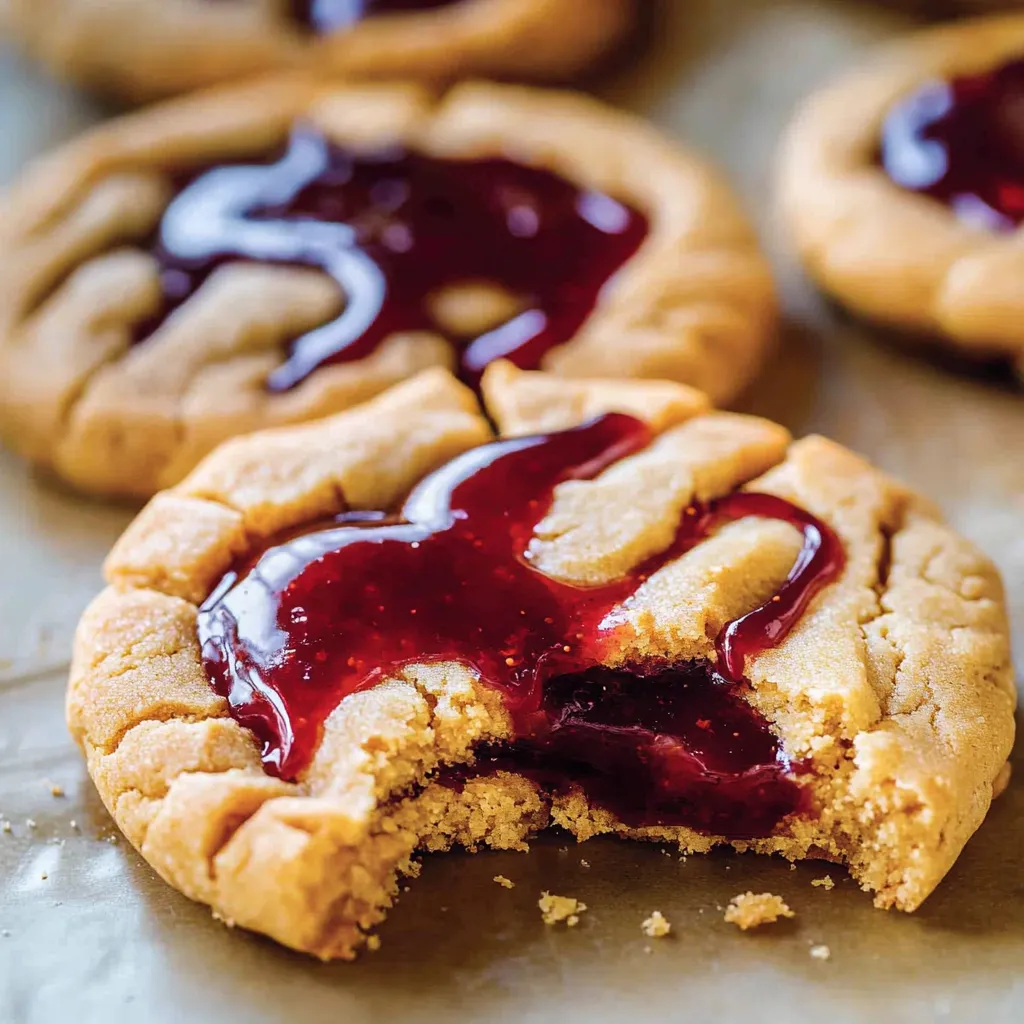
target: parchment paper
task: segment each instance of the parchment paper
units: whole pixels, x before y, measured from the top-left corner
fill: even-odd
[[[100,560],[133,511],[84,501],[38,478],[8,453],[0,455],[0,809],[12,831],[0,836],[0,1022],[183,1021],[414,1021],[714,1020],[719,1021],[1024,1021],[1024,784],[1011,785],[940,890],[915,915],[877,912],[840,869],[729,855],[681,860],[657,847],[606,840],[568,846],[556,837],[537,842],[530,854],[451,855],[432,859],[382,929],[383,949],[351,965],[319,965],[245,933],[232,933],[157,879],[113,829],[64,730],[62,704],[70,637],[79,612],[100,584]],[[901,350],[829,309],[781,255],[777,264],[789,323],[776,362],[746,404],[800,432],[826,432],[938,498],[951,520],[999,561],[1009,587],[1018,651],[1024,648],[1024,396],[1003,385],[960,377]],[[826,75],[898,25],[895,17],[865,5],[745,0],[668,0],[640,66],[621,67],[597,85],[606,96],[642,112],[717,158],[746,196],[774,253],[780,250],[768,199],[773,147],[793,103]],[[0,51],[0,181],[7,180],[34,153],[98,116],[95,106]],[[781,893],[798,913],[793,922],[745,935],[722,922],[719,907],[745,889]],[[579,897],[591,908],[573,931],[544,928],[535,904],[543,889]],[[658,908],[674,925],[671,939],[648,941],[639,923]],[[810,883],[827,872],[838,883],[831,892]],[[811,958],[813,944],[828,944],[831,960]],[[500,872],[517,883],[509,892],[491,881]]]

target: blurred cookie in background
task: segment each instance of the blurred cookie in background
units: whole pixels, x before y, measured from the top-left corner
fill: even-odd
[[[773,333],[776,309],[770,268],[731,189],[718,173],[640,120],[584,96],[522,87],[466,82],[440,97],[416,84],[345,85],[286,75],[170,101],[102,125],[28,168],[0,204],[0,428],[14,447],[86,492],[144,497],[176,481],[221,440],[256,428],[310,420],[349,407],[430,366],[451,368],[470,385],[499,357],[562,377],[649,378],[689,383],[720,403],[733,398],[757,374]]]
[[[102,92],[131,101],[142,101],[263,72],[290,68],[315,69],[345,77],[368,78],[398,77],[446,80],[473,75],[519,79],[565,79],[604,54],[631,24],[635,0],[102,0],[3,0],[9,8],[6,19],[0,9],[0,26],[58,75]]]
[[[978,363],[1009,363],[1024,379],[1024,248],[1021,243],[1024,220],[1024,18],[1023,14],[986,17],[935,28],[899,39],[810,98],[798,112],[782,145],[779,175],[781,210],[807,271],[822,288],[858,314],[903,331],[910,340],[939,345]]]

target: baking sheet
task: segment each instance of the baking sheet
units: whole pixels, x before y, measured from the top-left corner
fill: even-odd
[[[352,1024],[379,1020],[618,1021],[629,1018],[702,1021],[1024,1021],[1024,782],[1011,785],[942,887],[914,916],[877,912],[840,869],[725,854],[683,861],[659,848],[604,839],[577,846],[554,836],[537,842],[530,854],[455,854],[432,858],[381,931],[383,948],[352,965],[319,965],[250,934],[230,932],[158,880],[114,830],[63,727],[63,690],[71,633],[80,610],[99,586],[100,559],[133,513],[68,495],[0,453],[0,809],[12,832],[0,834],[0,1022],[343,1020]],[[747,401],[748,408],[780,419],[797,433],[826,432],[939,499],[950,519],[1000,562],[1009,590],[1018,651],[1024,647],[1024,396],[998,384],[958,377],[887,344],[823,304],[780,252],[767,198],[775,139],[796,99],[864,46],[900,25],[895,15],[864,5],[746,0],[668,0],[640,66],[615,71],[597,86],[607,97],[641,112],[716,157],[747,197],[777,261],[788,321],[777,360]],[[0,181],[9,179],[32,154],[98,116],[95,106],[6,53],[0,52]],[[746,935],[721,922],[720,906],[745,889],[781,893],[797,912],[796,920]],[[591,907],[573,931],[544,928],[535,901],[544,889],[581,898]],[[648,941],[639,924],[655,908],[674,924],[671,939]],[[827,871],[838,883],[831,892],[810,884]],[[810,957],[810,946],[824,943],[832,953],[828,962]],[[491,881],[499,872],[517,883],[507,891]]]

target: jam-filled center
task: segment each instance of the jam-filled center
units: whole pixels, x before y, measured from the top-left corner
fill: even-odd
[[[889,177],[899,185],[947,203],[963,220],[996,230],[1010,230],[1024,222],[1024,59],[1016,60],[982,74],[929,83],[894,106],[884,123],[880,159]]]
[[[138,341],[147,338],[166,316],[192,296],[218,266],[228,262],[255,261],[316,267],[338,283],[345,305],[337,318],[291,341],[285,362],[268,377],[270,391],[284,391],[298,384],[321,365],[368,357],[388,338],[423,331],[444,335],[460,347],[461,376],[473,384],[490,361],[506,357],[525,370],[536,368],[549,350],[570,340],[589,317],[607,280],[637,251],[648,231],[644,217],[608,196],[581,189],[553,173],[502,159],[446,160],[400,149],[360,155],[333,145],[313,130],[297,129],[280,160],[257,166],[224,166],[202,172],[188,181],[166,210],[152,251],[160,267],[164,304],[158,319],[139,326]],[[483,285],[497,291],[512,308],[482,329],[442,323],[443,296]]]
[[[350,26],[367,17],[395,13],[405,13],[430,10],[454,5],[462,0],[289,0],[289,14],[294,21],[318,33],[327,33]]]
[[[515,742],[493,756],[518,759],[525,770],[560,773],[629,823],[682,823],[731,836],[763,835],[800,804],[800,792],[764,720],[741,697],[745,657],[783,640],[818,590],[836,577],[845,563],[842,545],[827,525],[778,496],[739,492],[685,511],[672,545],[619,580],[586,588],[555,580],[531,566],[528,547],[535,526],[549,508],[554,487],[563,480],[587,478],[650,442],[648,427],[630,416],[609,414],[579,428],[549,435],[501,440],[467,452],[424,479],[410,494],[399,516],[349,512],[333,525],[284,540],[226,577],[200,611],[199,631],[205,665],[216,690],[228,699],[234,717],[259,737],[268,771],[294,778],[310,763],[327,717],[346,696],[379,682],[408,664],[443,661],[464,663],[501,692],[514,724]],[[698,543],[721,524],[749,515],[781,519],[803,531],[803,548],[786,581],[770,601],[724,627],[718,639],[717,665],[600,667],[615,656],[616,610],[657,569]],[[618,800],[609,787],[615,778],[632,780],[629,793]]]

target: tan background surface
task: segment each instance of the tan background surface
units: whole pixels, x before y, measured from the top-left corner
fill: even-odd
[[[13,826],[0,840],[0,1022],[347,1021],[519,1020],[928,1021],[1024,1021],[1024,768],[940,890],[913,916],[879,913],[839,870],[833,892],[810,886],[826,869],[730,856],[680,861],[656,848],[600,840],[567,848],[558,838],[539,842],[530,854],[453,855],[432,860],[382,930],[383,949],[353,965],[320,966],[246,934],[232,934],[160,882],[113,831],[62,725],[62,696],[70,638],[77,615],[98,585],[100,559],[132,514],[63,494],[0,453],[0,811]],[[789,322],[777,362],[748,402],[796,430],[829,433],[937,497],[954,523],[999,561],[1009,584],[1018,652],[1024,648],[1024,395],[997,384],[965,380],[899,351],[829,310],[781,257],[778,265]],[[726,167],[755,210],[773,253],[780,249],[767,202],[773,146],[792,104],[817,82],[897,24],[896,18],[860,5],[756,0],[667,0],[665,16],[641,68],[615,74],[601,89],[711,153]],[[88,103],[0,51],[0,182],[9,179],[31,154],[96,116]],[[747,888],[780,892],[797,911],[796,921],[745,936],[721,922],[717,907]],[[580,897],[592,907],[575,931],[546,930],[534,905],[542,888]],[[674,923],[674,938],[649,943],[639,923],[657,907]],[[829,963],[808,956],[813,943],[830,945]],[[490,881],[499,872],[518,883],[509,892]],[[66,788],[65,799],[50,796],[50,780]]]

